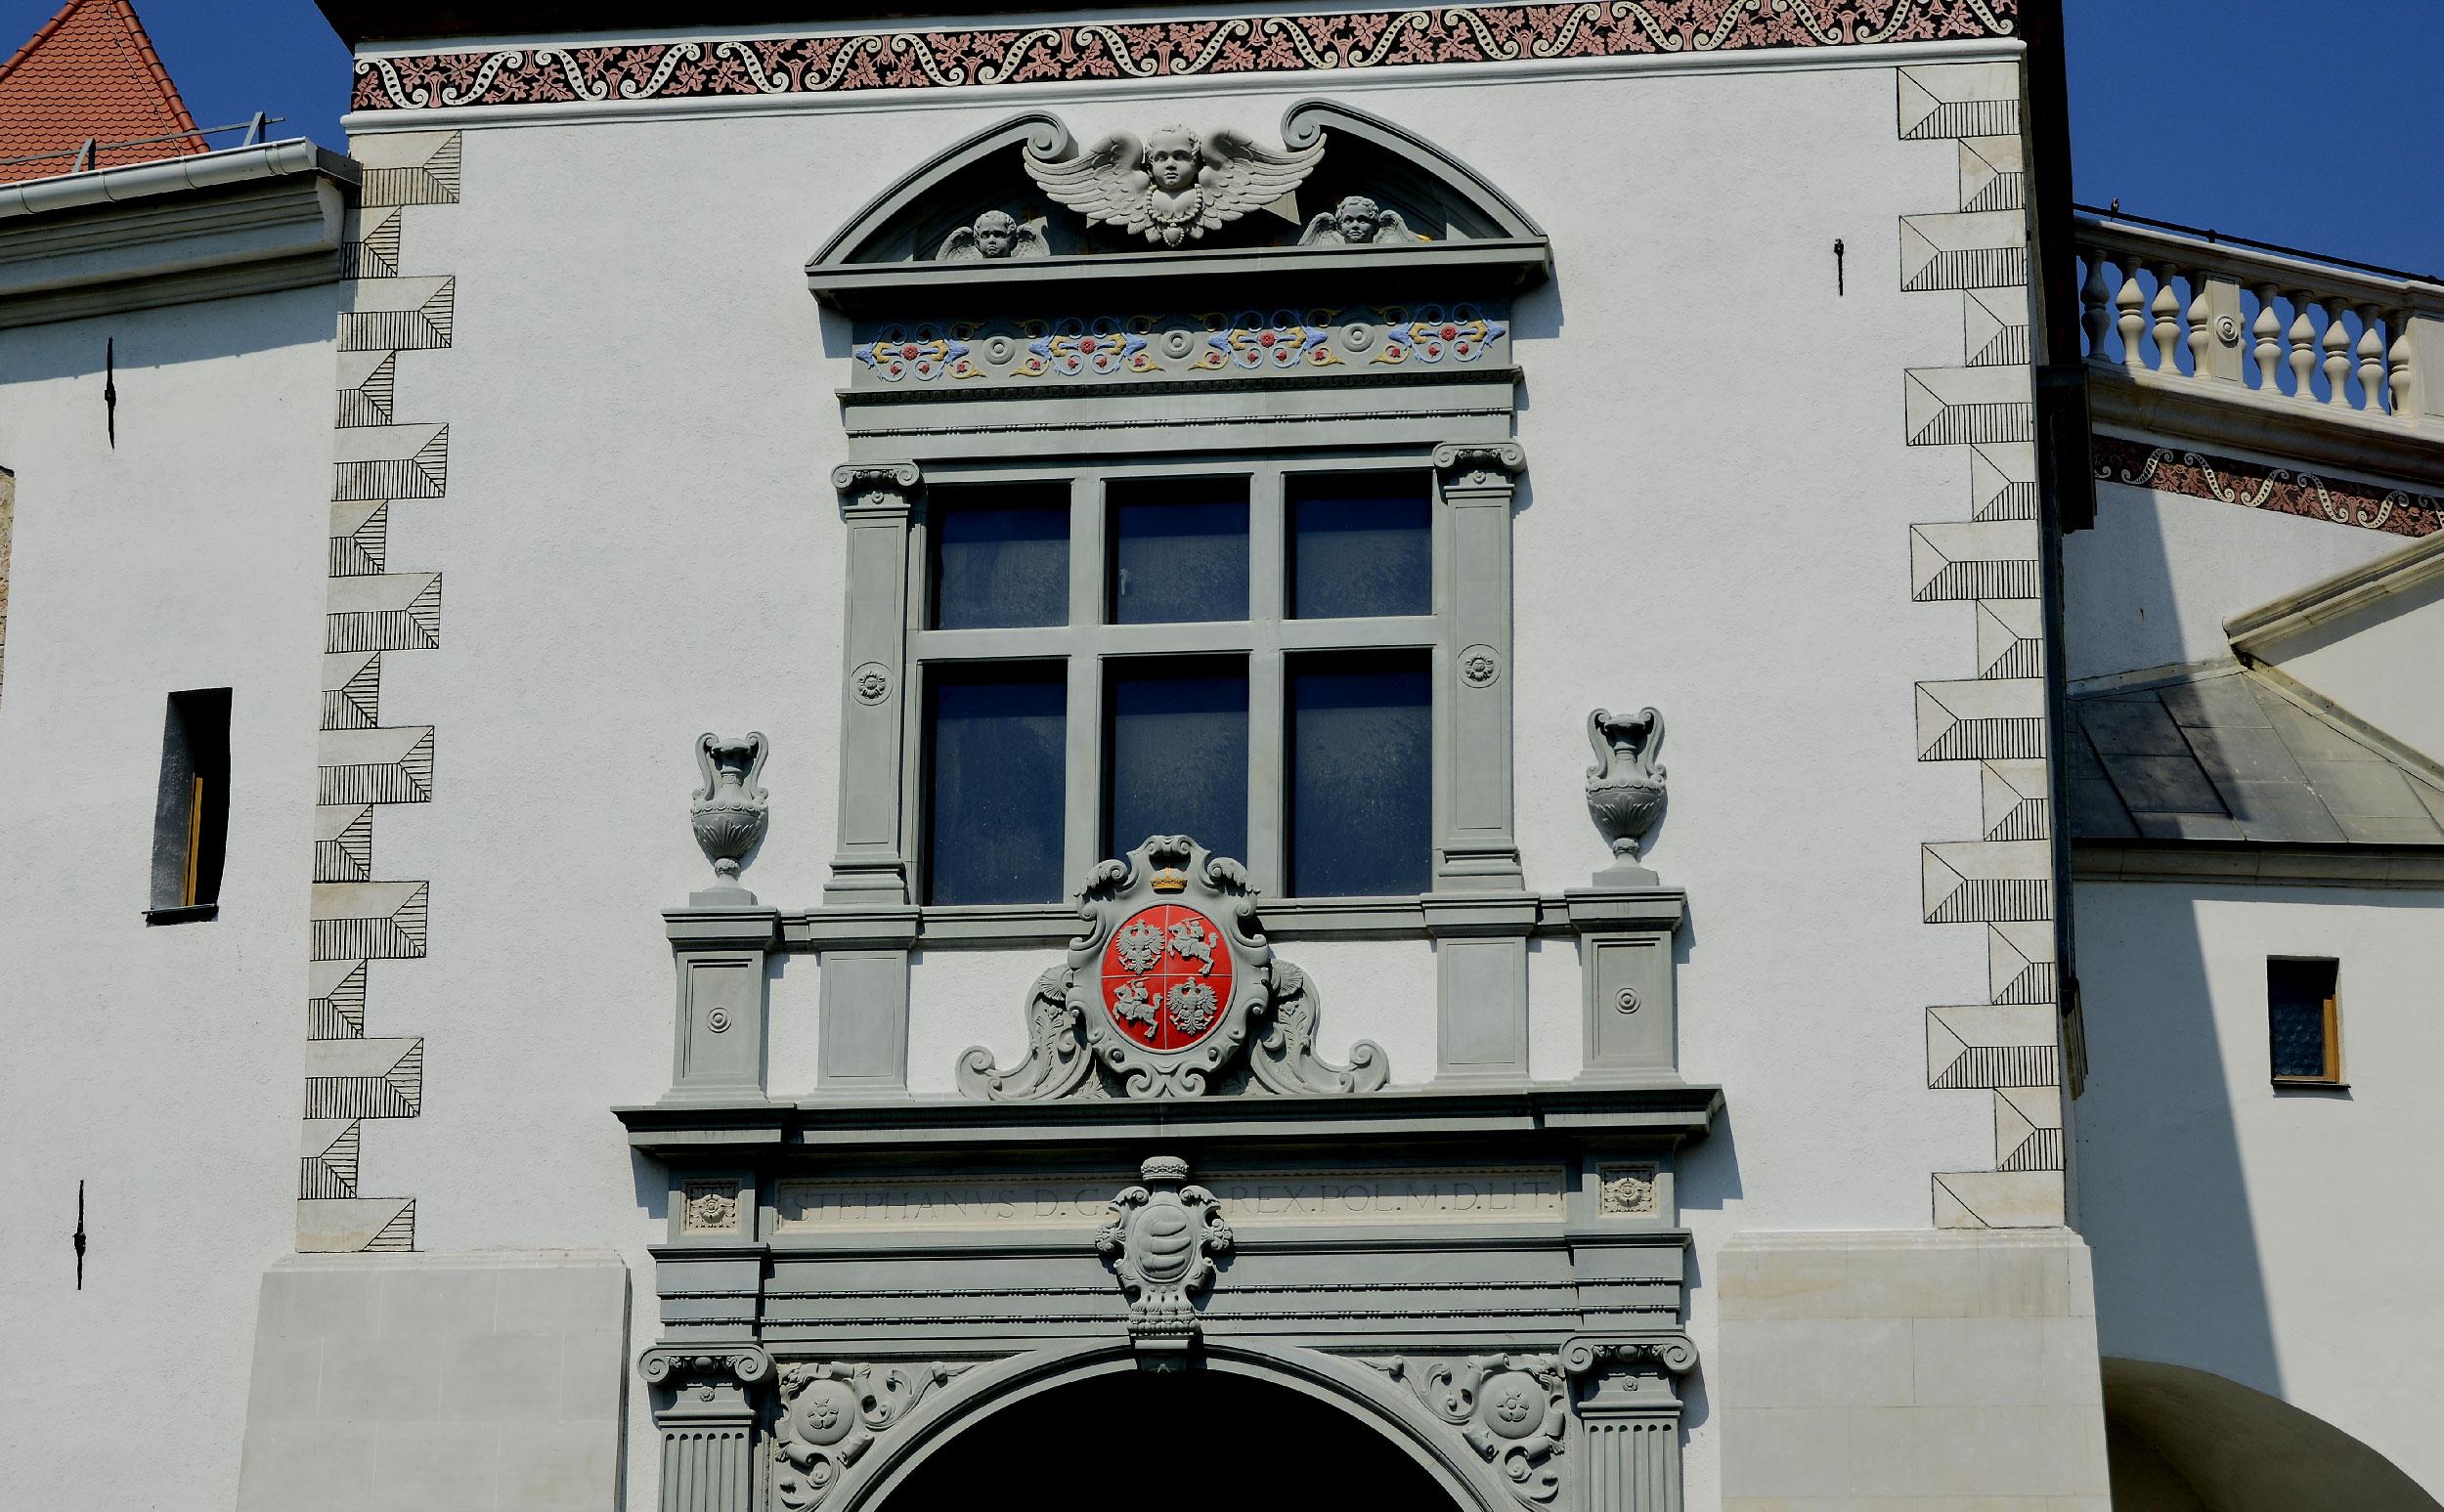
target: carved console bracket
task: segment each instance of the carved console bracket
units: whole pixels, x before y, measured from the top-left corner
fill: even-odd
[[[772,1497],[780,1512],[807,1512],[820,1507],[847,1472],[884,1436],[903,1423],[934,1389],[972,1366],[969,1362],[903,1362],[891,1364],[807,1362],[783,1365],[778,1376],[779,1408],[772,1444]]]
[[[1113,1199],[1114,1216],[1096,1233],[1095,1246],[1112,1267],[1128,1302],[1127,1327],[1133,1348],[1156,1368],[1177,1363],[1199,1336],[1199,1321],[1192,1296],[1210,1287],[1218,1274],[1217,1259],[1230,1255],[1235,1237],[1210,1190],[1185,1183],[1190,1169],[1186,1159],[1156,1155],[1140,1165],[1144,1185],[1126,1188]]]
[[[1552,1506],[1559,1488],[1558,1460],[1566,1452],[1569,1422],[1567,1377],[1557,1358],[1541,1353],[1439,1358],[1405,1357],[1368,1361],[1407,1388],[1433,1417],[1457,1430],[1470,1450],[1504,1475],[1514,1496],[1531,1509]]]

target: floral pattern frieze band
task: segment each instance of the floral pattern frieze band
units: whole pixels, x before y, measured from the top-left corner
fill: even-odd
[[[377,56],[357,62],[353,108],[366,111],[988,87],[1011,84],[1345,70],[1989,38],[2014,35],[2021,0],[1582,0],[1572,3],[1433,6],[1339,13],[841,33],[795,37],[530,48]]]
[[[2268,465],[2228,456],[2153,445],[2117,436],[2097,435],[2093,445],[2097,480],[2304,517],[2405,537],[2422,538],[2444,528],[2444,499],[2370,483]]]
[[[1284,310],[1192,317],[1087,317],[890,325],[852,347],[851,356],[874,379],[893,384],[973,380],[1089,379],[1338,368],[1349,369],[1473,364],[1508,335],[1507,326],[1468,304],[1298,311]]]

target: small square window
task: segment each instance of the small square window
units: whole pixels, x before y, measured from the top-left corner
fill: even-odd
[[[1069,616],[1069,508],[1066,485],[947,488],[937,490],[928,511],[932,543],[928,624],[942,629],[990,628],[1064,625]]]
[[[1292,896],[1385,896],[1425,892],[1430,886],[1432,795],[1431,662],[1425,651],[1295,657],[1288,663],[1287,763],[1289,891]]]
[[[1249,598],[1249,515],[1245,478],[1116,480],[1110,489],[1112,544],[1109,577],[1109,622],[1115,625],[1246,620]]]
[[[1186,834],[1222,856],[1241,857],[1246,853],[1248,799],[1248,678],[1244,658],[1213,656],[1182,659],[1117,659],[1106,669],[1105,854],[1121,855],[1152,834]]]
[[[2270,958],[2267,963],[2271,1073],[2277,1084],[2339,1084],[2340,1072],[2336,986],[2338,963],[2330,959]]]
[[[1432,612],[1431,487],[1427,474],[1373,471],[1369,473],[1293,475],[1287,482],[1289,582],[1287,595],[1289,616],[1305,619],[1424,615]]]
[[[928,669],[926,711],[925,875],[928,902],[940,904],[1033,903],[1058,901],[1065,892],[1066,676],[1059,664],[996,663]]]

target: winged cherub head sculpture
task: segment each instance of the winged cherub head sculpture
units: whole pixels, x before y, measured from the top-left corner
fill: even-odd
[[[992,261],[1048,256],[1050,248],[1037,229],[1001,210],[987,210],[970,226],[956,228],[948,234],[935,255],[938,261]]]
[[[1026,157],[1026,170],[1050,197],[1084,214],[1090,224],[1109,223],[1159,245],[1178,246],[1295,191],[1322,156],[1325,144],[1321,139],[1305,149],[1278,153],[1262,149],[1243,133],[1221,130],[1200,135],[1177,126],[1165,126],[1141,140],[1128,133],[1115,133],[1075,157],[1055,163]]]
[[[1398,212],[1382,206],[1370,196],[1354,194],[1341,198],[1333,210],[1318,212],[1307,223],[1299,244],[1409,244],[1417,240]]]

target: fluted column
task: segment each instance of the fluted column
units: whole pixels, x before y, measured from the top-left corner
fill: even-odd
[[[1679,1512],[1682,1504],[1680,1461],[1680,1404],[1672,1382],[1696,1367],[1696,1348],[1684,1335],[1658,1333],[1583,1336],[1569,1340],[1561,1355],[1562,1365],[1581,1389],[1576,1410],[1584,1433],[1581,1471],[1587,1487],[1586,1512]]]
[[[755,1439],[761,1394],[773,1377],[772,1361],[764,1351],[753,1345],[656,1346],[639,1357],[638,1370],[653,1393],[654,1418],[663,1440],[658,1512],[755,1512],[758,1467]]]

